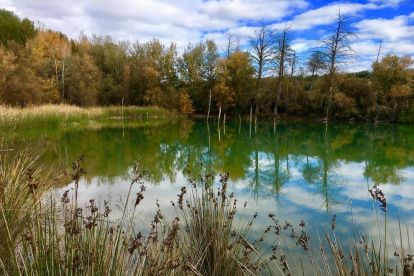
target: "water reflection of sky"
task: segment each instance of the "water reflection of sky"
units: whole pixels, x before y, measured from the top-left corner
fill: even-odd
[[[370,236],[375,239],[376,233],[376,226],[373,214],[373,201],[368,192],[368,186],[372,189],[372,184],[363,176],[364,164],[360,163],[342,163],[337,167],[336,173],[347,180],[346,185],[340,186],[336,202],[327,212],[326,205],[326,197],[321,194],[315,194],[313,188],[301,178],[301,168],[293,165],[290,169],[292,173],[289,181],[281,188],[279,197],[273,197],[265,195],[258,198],[253,195],[247,184],[248,180],[231,181],[230,185],[240,203],[248,202],[245,218],[251,218],[255,212],[259,213],[251,240],[257,240],[267,226],[273,225],[267,215],[273,213],[283,226],[285,221],[289,221],[300,232],[299,224],[303,219],[307,224],[306,230],[311,239],[314,250],[318,250],[319,242],[318,233],[314,230],[317,226],[322,243],[327,247],[327,243],[323,236],[322,228],[329,230],[329,222],[334,214],[338,217],[336,231],[339,238],[344,243],[343,247],[347,248],[349,239],[353,237],[353,229],[352,222],[354,222],[363,235]],[[390,184],[380,185],[389,202],[388,211],[388,231],[398,237],[399,229],[398,215],[403,222],[414,223],[412,212],[414,208],[414,186],[412,185],[414,178],[414,171],[410,169],[402,173],[406,179],[398,186]],[[148,188],[144,195],[144,204],[140,205],[138,212],[138,222],[137,229],[146,229],[157,210],[156,203],[158,201],[163,211],[167,216],[173,214],[170,201],[176,201],[180,188],[188,179],[179,172],[176,177],[176,184],[172,184],[169,180],[164,180],[155,187],[148,182]],[[83,182],[80,187],[80,195],[79,200],[85,202],[92,198],[104,200],[110,197],[113,205],[124,200],[129,190],[129,181],[121,178],[112,181],[113,185],[106,185],[104,181],[96,179],[89,183]],[[295,256],[306,256],[305,252],[292,241],[288,241],[290,245],[290,249]],[[383,232],[384,214],[378,207],[380,231]],[[272,235],[266,240],[270,244],[276,239],[280,240],[280,236]],[[395,252],[390,238],[388,242],[390,254]],[[350,199],[352,199],[353,209],[353,216],[350,211]],[[133,189],[134,196],[139,188],[137,184]],[[268,164],[270,160],[263,160],[262,165]],[[114,208],[115,215],[121,212]],[[284,237],[288,237],[290,233],[286,233]],[[318,162],[314,158],[311,162]]]
[[[251,217],[258,212],[253,239],[272,223],[267,214],[273,213],[281,223],[288,221],[300,230],[299,224],[303,219],[307,224],[307,230],[316,249],[319,245],[315,224],[319,227],[319,234],[324,242],[322,227],[329,229],[329,222],[334,215],[338,216],[336,230],[339,238],[346,244],[353,235],[352,220],[364,235],[374,237],[378,234],[373,214],[373,201],[368,191],[375,183],[379,183],[388,201],[388,230],[397,237],[399,233],[398,215],[403,223],[414,224],[414,171],[412,164],[414,149],[410,142],[412,130],[403,126],[343,125],[333,125],[328,128],[321,124],[283,123],[274,128],[271,124],[260,125],[250,133],[249,125],[243,124],[240,128],[229,123],[225,133],[213,124],[208,129],[203,121],[182,123],[122,128],[116,127],[67,134],[54,140],[34,139],[33,144],[44,145],[45,156],[53,160],[73,160],[82,153],[86,155],[87,179],[81,182],[79,200],[86,202],[90,199],[111,199],[113,206],[127,196],[131,175],[131,167],[137,156],[144,156],[141,160],[142,167],[149,170],[154,175],[147,183],[143,204],[139,206],[139,228],[146,228],[156,212],[156,199],[166,215],[172,214],[171,200],[176,201],[181,186],[187,185],[187,177],[182,174],[189,165],[196,176],[204,171],[195,167],[200,159],[206,165],[211,164],[216,172],[230,170],[230,187],[240,202],[248,202],[246,216]],[[378,208],[380,233],[383,229],[384,213]],[[292,243],[291,249],[295,254],[304,255],[303,250]],[[391,255],[393,251],[391,239],[387,239]],[[133,196],[139,189],[138,185],[133,188]],[[353,207],[351,215],[350,202],[351,198]]]

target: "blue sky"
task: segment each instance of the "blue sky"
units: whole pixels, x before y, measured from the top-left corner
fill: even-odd
[[[224,44],[229,33],[239,36],[242,43],[246,43],[248,36],[252,34],[257,27],[265,23],[281,31],[287,21],[292,27],[294,38],[293,47],[299,54],[314,46],[316,41],[322,36],[324,30],[335,18],[338,6],[345,15],[352,16],[355,30],[360,38],[353,42],[353,46],[360,58],[344,69],[352,71],[369,70],[373,60],[376,59],[379,43],[382,39],[382,54],[414,55],[414,0],[359,0],[355,1],[297,0],[192,0],[90,0],[86,1],[76,0],[51,1],[47,0],[0,0],[0,7],[11,10],[22,17],[27,17],[34,21],[39,21],[56,30],[62,31],[70,37],[77,38],[82,31],[87,35],[95,34],[109,35],[118,40],[134,40],[147,41],[155,36],[165,43],[175,42],[181,53],[189,42],[195,43],[202,39],[214,39],[219,45]]]

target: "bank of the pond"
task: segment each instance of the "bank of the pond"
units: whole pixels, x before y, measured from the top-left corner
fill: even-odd
[[[223,112],[220,116],[220,123],[226,120],[239,120],[252,121],[252,123],[259,121],[286,122],[326,122],[325,117],[315,114],[303,115],[283,113],[275,117],[273,114],[261,114],[258,116],[252,114],[251,119],[249,114],[228,115]],[[385,120],[377,121],[367,118],[360,116],[342,116],[338,115],[331,118],[328,122],[331,123],[352,123],[350,124],[359,123],[388,124],[414,124],[414,119],[407,118],[407,116],[399,118],[398,120]],[[195,119],[207,119],[207,114],[193,114],[188,117]],[[218,121],[219,116],[216,112],[208,117],[212,121]]]
[[[80,124],[87,124],[92,120],[116,119],[127,118],[138,118],[145,119],[178,117],[183,116],[178,113],[156,107],[118,106],[82,108],[75,106],[62,104],[60,105],[47,105],[27,107],[23,108],[4,106],[0,106],[0,128],[16,128],[51,127],[69,126]]]

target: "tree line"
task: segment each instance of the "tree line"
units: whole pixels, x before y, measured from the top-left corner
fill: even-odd
[[[357,35],[352,28],[350,19],[338,12],[337,19],[327,30],[314,48],[301,56],[293,50],[294,35],[288,23],[281,32],[266,25],[258,27],[249,39],[248,46],[242,45],[237,37],[229,35],[226,45],[217,45],[214,40],[202,40],[195,44],[189,43],[182,54],[178,53],[176,44],[165,45],[155,38],[147,42],[133,41],[118,41],[109,36],[93,35],[89,37],[82,35],[77,39],[70,39],[62,33],[38,26],[28,19],[21,19],[12,12],[2,9],[0,15],[0,104],[23,106],[35,104],[64,102],[81,106],[130,105],[156,106],[189,114],[195,113],[209,116],[224,113],[235,116],[251,114],[258,116],[302,116],[320,118],[325,120],[340,119],[414,122],[413,91],[413,59],[409,56],[381,55],[372,64],[372,70],[349,74],[342,69],[355,59],[357,55],[351,46]]]

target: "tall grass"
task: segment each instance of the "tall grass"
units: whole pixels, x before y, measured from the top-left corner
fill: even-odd
[[[384,227],[385,235],[380,235],[378,218],[381,214],[374,209],[378,227],[377,239],[369,239],[361,234],[358,227],[354,224],[354,232],[347,246],[343,246],[336,234],[336,216],[331,221],[329,229],[324,228],[317,244],[311,244],[303,220],[299,225],[299,230],[287,221],[282,225],[276,218],[276,214],[268,214],[270,225],[257,237],[252,234],[257,213],[248,218],[245,213],[246,203],[239,204],[233,193],[227,191],[228,173],[220,174],[218,184],[215,180],[215,174],[208,168],[205,175],[194,178],[188,173],[189,185],[182,187],[176,199],[172,201],[173,215],[166,218],[157,201],[157,210],[148,229],[141,229],[136,216],[146,198],[144,180],[149,173],[140,169],[139,163],[135,164],[132,171],[130,186],[121,216],[115,217],[107,200],[101,203],[91,199],[85,207],[78,202],[79,182],[85,173],[83,169],[83,156],[74,162],[71,176],[75,186],[74,190],[66,190],[60,200],[53,196],[43,197],[51,184],[40,178],[40,171],[34,171],[30,152],[26,150],[8,166],[2,160],[1,181],[9,186],[0,195],[0,241],[3,249],[0,258],[0,273],[6,275],[348,275],[413,275],[413,258],[411,254],[409,226],[401,227],[397,236],[386,232],[386,218]],[[385,196],[377,186],[370,192],[386,216],[387,206]],[[307,253],[300,257],[292,253],[289,240],[301,248]],[[391,256],[386,244],[389,237],[392,241],[395,253]],[[406,230],[407,240],[403,241],[403,234]]]
[[[45,194],[49,191],[53,184],[49,173],[42,167],[33,168],[37,158],[30,155],[30,145],[28,145],[25,150],[16,155],[11,161],[9,151],[1,149],[0,158],[0,249],[0,259],[5,261],[5,257],[14,254],[14,249],[19,240],[22,233],[22,227],[25,223],[34,219],[35,212],[41,204],[41,200]],[[7,261],[2,264],[8,265]]]
[[[36,127],[40,126],[55,127],[66,125],[87,123],[91,120],[98,120],[114,118],[139,118],[143,119],[148,118],[165,118],[178,115],[164,109],[155,107],[119,106],[83,108],[69,105],[62,104],[60,105],[52,105],[34,106],[22,108],[6,106],[0,106],[0,127],[7,127],[11,128],[20,127]]]
[[[85,208],[77,202],[79,181],[85,172],[82,167],[83,157],[73,163],[72,179],[76,182],[74,191],[67,190],[59,201],[52,197],[35,206],[33,219],[22,222],[20,236],[12,237],[14,248],[1,257],[0,265],[3,269],[2,273],[6,275],[182,275],[260,275],[260,269],[268,269],[266,260],[262,258],[255,246],[248,242],[248,235],[251,230],[253,217],[249,223],[243,226],[241,217],[237,227],[233,226],[237,205],[233,195],[227,196],[226,190],[228,174],[221,178],[222,187],[216,191],[208,181],[208,175],[201,192],[197,190],[196,180],[191,180],[191,195],[187,195],[187,188],[183,186],[176,202],[172,202],[175,210],[174,215],[171,219],[165,218],[158,204],[158,209],[151,223],[151,227],[144,232],[135,232],[137,225],[136,216],[137,210],[143,203],[146,188],[141,180],[149,173],[139,170],[139,164],[135,164],[131,181],[130,188],[121,218],[111,218],[111,209],[107,201],[100,205],[92,199]],[[11,228],[14,224],[13,220],[3,215],[1,222],[5,228]],[[4,234],[0,238],[3,239],[8,235]]]

